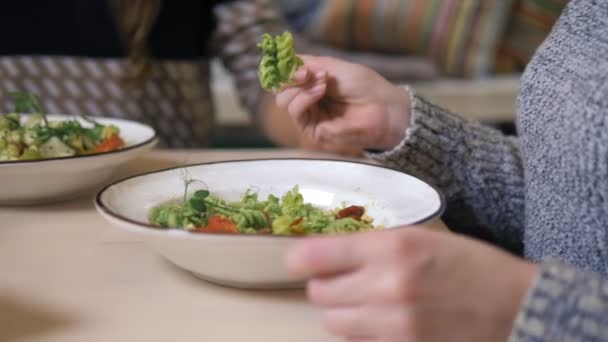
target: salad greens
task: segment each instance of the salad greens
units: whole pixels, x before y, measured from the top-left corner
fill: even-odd
[[[163,228],[175,228],[200,233],[261,234],[286,235],[298,235],[344,233],[369,230],[374,229],[372,218],[366,215],[364,207],[354,206],[325,210],[304,202],[297,185],[280,198],[270,194],[265,200],[260,200],[257,193],[247,190],[239,202],[228,202],[216,196],[210,194],[208,190],[199,190],[193,193],[190,197],[166,202],[151,209],[149,213],[149,222]]]
[[[103,125],[87,117],[82,117],[93,126],[85,128],[77,119],[49,121],[45,112],[37,98],[33,94],[22,92],[10,93],[15,99],[15,112],[0,115],[0,161],[31,160],[72,156],[106,152],[115,150],[124,146],[124,141],[120,138],[118,126],[110,125]],[[23,121],[20,113],[34,113]]]
[[[290,32],[286,31],[284,33],[273,38],[270,34],[264,34],[258,46],[262,51],[262,56],[258,70],[258,76],[261,85],[265,90],[270,91],[276,89],[289,82],[296,70],[303,65],[303,61],[295,53],[293,36]]]

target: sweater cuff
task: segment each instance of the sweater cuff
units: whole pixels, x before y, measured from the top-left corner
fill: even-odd
[[[416,129],[417,125],[417,121],[420,114],[420,110],[417,97],[413,89],[406,85],[399,86],[410,96],[411,112],[410,123],[404,134],[404,139],[396,146],[389,150],[383,150],[367,149],[364,151],[366,157],[379,161],[384,162],[397,156],[403,149],[413,133]]]
[[[595,274],[582,271],[563,265],[552,259],[541,264],[541,270],[529,292],[515,323],[509,342],[530,341],[548,342],[571,341],[608,341],[608,283]]]
[[[403,140],[391,150],[385,151],[366,151],[366,157],[379,162],[389,167],[409,173],[443,189],[450,183],[450,172],[445,172],[449,158],[445,158],[446,153],[452,155],[464,152],[453,150],[457,146],[458,134],[454,135],[453,132],[460,132],[465,120],[452,114],[445,110],[436,106],[416,95],[413,89],[407,86],[401,87],[410,94],[411,112],[410,126],[405,130]]]

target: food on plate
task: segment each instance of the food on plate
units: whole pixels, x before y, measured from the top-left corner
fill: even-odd
[[[12,93],[16,100],[15,112],[0,115],[0,162],[5,161],[31,160],[85,155],[113,151],[126,146],[120,135],[119,128],[113,125],[103,125],[87,117],[82,117],[90,124],[85,126],[75,119],[63,120],[49,120],[37,98],[32,93]],[[24,121],[20,113],[33,112]]]
[[[358,206],[352,206],[327,210],[305,203],[297,185],[288,191],[280,198],[270,194],[265,200],[260,200],[257,193],[247,189],[239,202],[229,202],[211,194],[206,190],[195,191],[191,196],[187,196],[188,181],[186,187],[183,198],[168,201],[151,209],[149,216],[150,223],[163,228],[172,228],[181,229],[196,233],[255,234],[282,235],[299,235],[345,233],[369,230],[379,228],[373,226],[373,218],[367,215],[364,207]]]
[[[293,35],[286,30],[283,34],[273,37],[269,34],[263,34],[262,41],[258,45],[262,51],[262,57],[259,65],[258,74],[261,86],[268,91],[274,90],[279,88],[290,81],[293,75],[298,68],[303,65],[303,61],[295,54]]]

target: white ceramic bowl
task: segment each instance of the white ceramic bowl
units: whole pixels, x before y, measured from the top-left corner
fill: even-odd
[[[128,162],[154,147],[157,141],[156,131],[151,127],[141,123],[121,119],[93,118],[103,124],[112,124],[119,127],[121,136],[127,146],[117,151],[81,156],[67,157],[26,161],[0,161],[0,205],[14,205],[37,204],[64,200],[75,197],[87,192],[96,191],[106,183],[119,166]],[[76,117],[65,115],[48,115],[49,120],[71,119]],[[79,119],[84,125],[89,124]],[[28,115],[23,115],[24,120]]]
[[[285,288],[302,286],[302,279],[290,278],[284,267],[284,259],[287,248],[301,237],[204,234],[175,230],[158,229],[148,223],[148,213],[151,208],[171,198],[179,198],[183,193],[183,173],[186,168],[192,178],[202,180],[206,183],[210,192],[228,200],[238,200],[246,189],[252,188],[258,191],[260,198],[265,198],[269,194],[281,195],[297,184],[306,202],[322,207],[338,207],[343,203],[366,206],[368,214],[375,218],[375,224],[391,227],[396,227],[424,222],[440,215],[444,207],[443,197],[436,189],[419,179],[404,173],[378,166],[361,163],[329,160],[287,159],[270,159],[268,160],[232,161],[192,165],[149,173],[132,177],[114,183],[101,190],[96,199],[96,207],[100,214],[115,226],[137,235],[154,250],[176,265],[206,280],[234,287],[251,288]]]

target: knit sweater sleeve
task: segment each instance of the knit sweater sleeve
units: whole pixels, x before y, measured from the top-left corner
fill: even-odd
[[[412,174],[428,181],[440,189],[446,197],[447,207],[443,219],[452,230],[483,239],[502,246],[515,253],[523,253],[524,197],[524,171],[517,138],[505,136],[497,130],[455,115],[437,106],[414,94],[412,89],[407,88],[412,101],[412,117],[410,126],[405,133],[405,139],[393,150],[380,153],[369,153],[368,156],[389,166]]]
[[[514,328],[510,337],[509,342],[530,341],[538,342],[585,341],[608,342],[608,281],[595,274],[578,270],[561,264],[554,260],[547,260],[541,266],[541,271],[530,291],[515,322]]]

